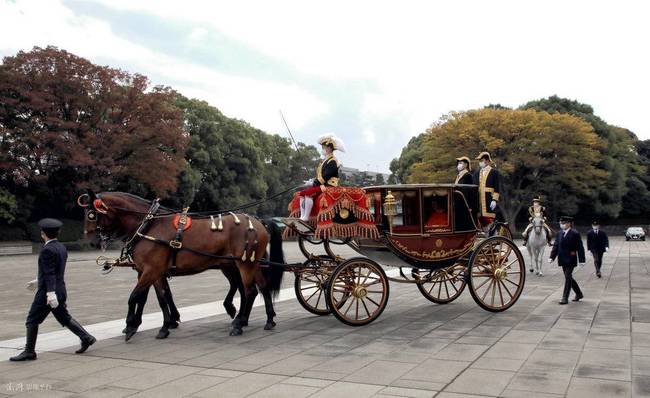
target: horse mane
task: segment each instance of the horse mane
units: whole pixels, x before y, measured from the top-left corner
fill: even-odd
[[[137,195],[125,192],[115,191],[108,191],[97,194],[97,197],[101,199],[101,195],[106,194],[110,194],[122,197],[130,198],[140,202],[142,204],[147,206],[151,206],[151,201],[147,199],[141,197]],[[170,212],[177,212],[180,210],[170,208],[165,206],[160,205],[159,210],[164,210]]]

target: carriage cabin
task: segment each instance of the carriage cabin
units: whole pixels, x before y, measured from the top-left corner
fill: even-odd
[[[475,217],[476,202],[478,189],[476,185],[446,184],[401,184],[368,187],[364,188],[369,202],[369,209],[374,215],[375,224],[382,234],[382,241],[362,240],[357,241],[360,250],[365,256],[370,256],[366,249],[387,247],[403,261],[411,265],[426,268],[437,268],[453,264],[457,259],[471,251],[476,235],[479,231]]]

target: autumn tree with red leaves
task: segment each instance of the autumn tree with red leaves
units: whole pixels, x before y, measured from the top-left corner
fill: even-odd
[[[166,87],[152,87],[145,76],[94,64],[87,60],[55,47],[35,48],[31,51],[4,58],[0,68],[0,186],[19,199],[19,208],[33,207],[32,218],[40,216],[38,202],[48,201],[48,208],[69,205],[81,189],[112,190],[128,187],[140,194],[153,194],[164,197],[176,189],[178,175],[185,167],[185,152],[189,137],[183,130],[183,113],[174,103],[177,93]]]

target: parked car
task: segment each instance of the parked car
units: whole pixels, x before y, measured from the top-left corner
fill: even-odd
[[[626,231],[625,235],[626,237],[626,241],[633,240],[640,240],[645,241],[645,231],[640,227],[629,227]]]

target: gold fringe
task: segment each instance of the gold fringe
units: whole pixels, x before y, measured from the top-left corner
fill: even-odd
[[[330,224],[318,227],[315,232],[315,237],[321,239],[327,239],[335,237],[338,238],[349,238],[358,237],[372,239],[379,239],[379,233],[375,225],[360,224],[356,223],[350,224]]]

